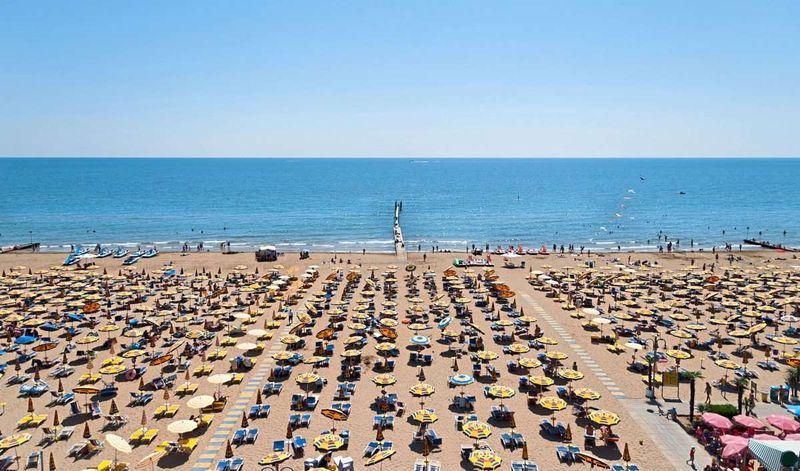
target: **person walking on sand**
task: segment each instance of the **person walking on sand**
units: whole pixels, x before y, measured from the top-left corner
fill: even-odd
[[[696,450],[694,446],[692,446],[689,451],[689,459],[687,460],[687,464],[688,464],[693,468],[695,468],[695,454]]]
[[[712,388],[709,382],[706,382],[705,386],[706,404],[710,404],[711,402]]]

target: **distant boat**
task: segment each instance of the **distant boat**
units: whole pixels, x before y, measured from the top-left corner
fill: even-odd
[[[123,265],[132,265],[138,262],[141,257],[140,256],[132,255],[127,258],[123,261]]]
[[[130,251],[121,247],[118,247],[113,253],[113,258],[122,258],[126,256],[130,253]]]
[[[152,258],[158,255],[159,253],[158,249],[154,247],[154,248],[148,250],[144,252],[141,256],[144,258]]]
[[[105,258],[111,256],[113,252],[108,248],[101,248],[99,252],[97,254],[97,258]]]

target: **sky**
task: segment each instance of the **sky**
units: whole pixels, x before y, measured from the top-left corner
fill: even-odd
[[[181,1],[66,1],[0,0],[0,156],[177,156],[386,157],[678,157],[800,156],[800,2],[795,0],[747,1],[475,1]]]

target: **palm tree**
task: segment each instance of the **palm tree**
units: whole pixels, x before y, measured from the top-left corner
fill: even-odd
[[[787,383],[790,387],[792,391],[793,396],[797,397],[798,393],[798,389],[800,389],[800,367],[793,367],[787,370],[785,378]]]
[[[688,379],[690,383],[690,392],[689,413],[689,417],[690,423],[693,423],[694,419],[695,402],[696,390],[696,380],[703,376],[701,371],[688,371],[684,373],[684,377]]]

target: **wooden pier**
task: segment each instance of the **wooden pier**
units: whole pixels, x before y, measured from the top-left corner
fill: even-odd
[[[402,262],[407,262],[407,256],[405,244],[400,223],[400,215],[402,211],[402,201],[396,201],[394,207],[394,212],[393,229],[395,253]]]

